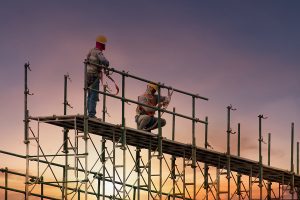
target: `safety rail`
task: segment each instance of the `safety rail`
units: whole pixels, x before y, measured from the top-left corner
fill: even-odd
[[[206,101],[210,100],[208,98],[197,95],[199,94],[194,94],[183,91],[169,86],[165,86],[164,84],[157,82],[155,82],[145,79],[132,75],[127,72],[123,71],[119,71],[114,68],[112,68],[105,66],[92,63],[87,60],[84,61],[85,67],[88,65],[92,65],[105,70],[109,71],[114,72],[122,76],[122,84],[122,88],[126,88],[124,86],[125,77],[129,77],[138,80],[142,82],[156,84],[158,87],[158,92],[160,95],[160,89],[164,88],[170,90],[192,97],[192,99],[196,98],[197,99],[201,99]],[[145,104],[129,99],[122,97],[103,91],[94,90],[103,95],[110,96],[110,97],[118,99],[125,102],[128,102],[154,109],[157,111],[159,111],[174,115],[180,117],[205,124],[207,123],[206,121],[191,117],[178,113],[167,110],[163,108],[152,106]],[[87,72],[85,72],[85,77],[87,76]],[[92,88],[88,88],[89,90],[93,90]],[[194,111],[194,107],[192,107],[193,109]]]
[[[198,94],[194,94],[184,91],[168,86],[166,86],[162,83],[153,82],[153,81],[145,79],[129,74],[128,72],[116,70],[115,68],[111,68],[106,66],[93,63],[92,63],[87,60],[85,60],[84,63],[86,65],[88,64],[93,65],[100,68],[104,68],[105,70],[115,72],[121,75],[123,75],[127,77],[130,77],[137,80],[148,83],[152,83],[157,85],[162,88],[173,90],[179,93],[183,94],[197,98],[204,100],[209,100],[208,98],[201,96]]]

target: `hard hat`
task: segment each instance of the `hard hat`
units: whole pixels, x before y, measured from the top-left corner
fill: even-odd
[[[107,42],[107,38],[105,36],[101,35],[100,35],[96,38],[96,42],[98,42],[104,44]]]
[[[157,91],[158,89],[158,85],[152,83],[148,83],[148,87],[150,87]]]

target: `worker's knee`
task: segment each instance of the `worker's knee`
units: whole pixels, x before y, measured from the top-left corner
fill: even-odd
[[[166,125],[166,120],[162,118],[160,120],[160,126],[163,127]],[[158,119],[156,117],[156,122],[157,126],[155,127],[158,127],[158,121],[157,123]]]
[[[137,128],[140,130],[145,128],[149,123],[151,119],[151,117],[147,115],[140,115],[137,120]]]
[[[166,120],[162,118],[161,119],[161,127],[165,126],[166,124]]]

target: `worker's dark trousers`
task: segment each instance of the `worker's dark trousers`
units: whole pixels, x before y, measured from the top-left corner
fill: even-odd
[[[96,113],[96,109],[97,101],[99,101],[99,92],[98,94],[99,88],[99,78],[97,77],[91,76],[93,77],[88,77],[88,84],[90,89],[88,89],[87,107],[88,111],[88,116],[91,117],[95,117]]]
[[[152,130],[157,128],[157,123],[158,118],[156,117],[151,116],[147,115],[140,115],[136,116],[137,129],[141,130],[150,129]],[[165,126],[166,124],[166,120],[162,118],[161,119],[161,127]],[[155,125],[156,123],[156,126],[153,125]]]

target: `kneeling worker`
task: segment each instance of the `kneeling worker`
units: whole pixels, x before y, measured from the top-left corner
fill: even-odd
[[[140,105],[138,105],[136,109],[136,113],[135,120],[137,124],[137,129],[142,130],[150,131],[154,129],[158,128],[158,118],[154,117],[156,110],[152,108]],[[165,106],[169,103],[170,99],[169,98],[164,96],[160,96],[160,102],[158,105],[158,95],[154,93],[158,90],[158,86],[155,84],[151,84],[149,83],[146,90],[144,94],[140,96],[138,96],[138,102],[147,105],[154,107],[159,107]],[[166,124],[166,120],[162,118],[161,119],[161,127],[165,126]]]

